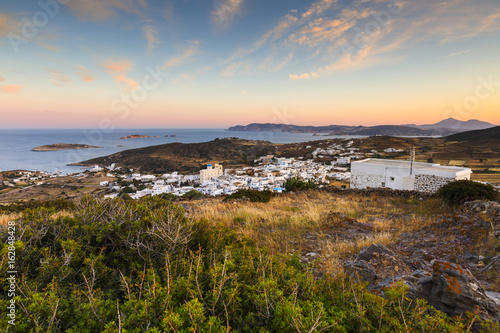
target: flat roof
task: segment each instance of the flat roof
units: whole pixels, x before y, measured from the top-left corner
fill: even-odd
[[[413,169],[428,170],[440,170],[445,171],[454,172],[473,171],[469,168],[452,166],[443,166],[439,164],[419,162],[413,162]],[[410,161],[399,160],[379,159],[370,158],[364,160],[351,162],[354,163],[358,163],[378,165],[384,166],[397,167],[401,167],[410,168]]]

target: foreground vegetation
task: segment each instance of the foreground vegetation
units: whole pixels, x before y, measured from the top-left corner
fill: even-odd
[[[338,265],[339,256],[353,253],[369,243],[394,241],[400,234],[432,223],[432,215],[445,209],[437,199],[421,201],[414,198],[382,198],[375,196],[358,196],[344,197],[324,192],[307,192],[272,198],[271,202],[222,202],[210,199],[192,203],[188,218],[181,208],[162,198],[146,198],[140,201],[83,199],[71,205],[20,207],[20,212],[10,212],[4,219],[17,218],[16,264],[18,275],[16,332],[342,332],[407,332],[411,331],[466,332],[477,319],[473,315],[463,318],[450,318],[420,301],[409,301],[402,286],[393,290],[386,299],[368,293],[364,286],[344,277]],[[372,238],[334,241],[327,236],[333,222],[323,215],[333,211],[338,212],[362,222],[370,222],[377,232]],[[314,241],[325,254],[325,260],[301,263],[301,251],[308,246],[307,239],[302,240],[303,234],[316,236]],[[0,285],[0,314],[3,328],[7,309],[7,281],[3,278]],[[408,212],[408,207],[413,207],[404,225],[394,231],[396,223],[388,218]],[[8,245],[1,246],[1,271],[6,273]],[[371,220],[375,213],[382,219]],[[1,239],[8,238],[5,231]]]

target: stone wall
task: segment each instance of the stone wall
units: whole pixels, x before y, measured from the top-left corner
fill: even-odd
[[[438,191],[441,187],[449,183],[455,179],[448,177],[443,177],[431,175],[424,175],[415,175],[415,190],[421,192],[434,193]]]
[[[385,181],[385,177],[380,175],[373,175],[365,173],[353,173],[351,176],[350,185],[351,183],[351,188],[362,189],[369,187],[374,188],[378,187],[382,187],[382,183]]]

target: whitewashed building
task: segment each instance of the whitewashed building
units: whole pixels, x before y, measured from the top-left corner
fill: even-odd
[[[219,164],[215,164],[215,167],[210,164],[208,164],[207,169],[201,170],[200,173],[200,182],[202,183],[208,181],[223,175],[223,166]]]
[[[437,164],[396,160],[376,159],[366,159],[359,161],[353,161],[351,164],[351,188],[363,189],[368,188],[389,188],[399,190],[413,190],[432,193],[437,191],[442,186],[454,180],[470,179],[472,170],[468,168],[449,166],[442,166]]]

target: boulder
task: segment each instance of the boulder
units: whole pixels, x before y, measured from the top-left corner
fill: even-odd
[[[380,244],[374,244],[367,247],[362,248],[354,261],[347,262],[344,266],[344,271],[346,275],[363,282],[367,282],[372,285],[381,281],[387,277],[394,277],[409,274],[415,269],[412,266],[391,250],[385,246]]]
[[[418,270],[407,276],[401,276],[394,278],[387,278],[377,285],[368,289],[379,295],[384,295],[384,290],[393,286],[399,282],[408,286],[408,296],[413,299],[418,298],[427,300],[430,305],[443,312],[451,316],[459,316],[468,311],[478,313],[481,319],[486,319],[500,322],[500,308],[495,299],[496,293],[489,292],[488,294],[470,272],[459,265],[450,262],[438,260],[432,260],[432,273],[424,271]]]
[[[496,238],[500,239],[500,203],[493,201],[489,201],[478,200],[474,201],[471,201],[464,203],[464,209],[469,212],[478,214],[478,213],[482,214],[486,214],[490,218],[492,231]]]
[[[344,273],[348,276],[360,282],[372,284],[377,281],[378,278],[377,273],[373,267],[367,262],[363,260],[356,260],[347,263],[344,267]]]
[[[482,318],[494,319],[500,322],[500,309],[497,304],[488,297],[478,281],[472,275],[469,270],[463,268],[459,265],[443,261],[436,260],[432,262],[432,288],[430,294],[425,297],[433,306],[442,311],[453,316],[460,315],[467,311],[474,311],[477,309],[480,313]]]
[[[482,213],[494,215],[500,215],[500,205],[499,203],[495,201],[491,201],[476,200],[474,201],[465,202],[464,204],[464,208],[469,211],[474,213]]]
[[[424,299],[435,308],[451,316],[459,316],[469,311],[478,313],[480,318],[500,322],[500,293],[485,291],[478,280],[473,276],[469,270],[457,264],[442,260],[431,260],[430,269],[413,269],[411,265],[385,246],[378,244],[374,244],[361,250],[356,259],[347,263],[344,267],[345,274],[356,280],[368,283],[368,291],[381,296],[385,296],[385,290],[401,283],[408,287],[407,296],[414,299]],[[465,253],[472,260],[477,260],[476,255],[469,253]]]

